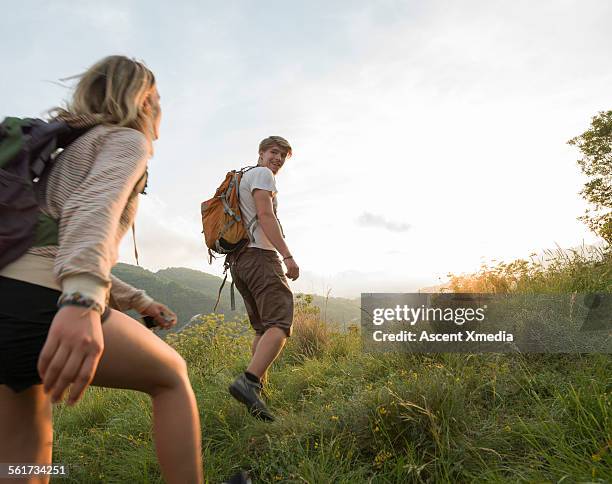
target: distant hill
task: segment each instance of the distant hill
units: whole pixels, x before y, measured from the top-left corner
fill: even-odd
[[[155,275],[164,280],[171,281],[188,288],[202,293],[213,298],[213,307],[216,300],[220,286],[223,280],[222,278],[200,271],[187,268],[169,268],[158,271]],[[230,293],[231,277],[228,275],[228,280],[224,286],[220,300],[220,307],[230,309]],[[237,289],[234,289],[236,300],[236,310],[243,314],[246,310],[243,301]],[[220,313],[226,311],[216,311]]]
[[[216,294],[202,292],[193,289],[185,285],[169,279],[163,278],[152,272],[140,267],[119,263],[113,269],[113,274],[129,284],[144,290],[153,298],[167,305],[177,313],[180,323],[186,323],[193,315],[212,312],[216,299]],[[222,313],[229,312],[229,307],[220,302],[217,312]]]
[[[179,316],[179,326],[186,324],[194,315],[211,313],[215,303],[222,278],[204,272],[186,268],[169,268],[154,272],[130,264],[120,263],[113,268],[113,274],[129,284],[144,290],[153,298],[169,306]],[[313,295],[313,303],[321,309],[321,318],[328,322],[333,322],[342,325],[360,320],[360,299],[337,298],[331,297],[326,300],[324,296]],[[230,311],[230,279],[228,278],[221,295],[220,302],[216,312],[225,314],[229,316],[246,314],[243,300],[236,289],[236,312]]]

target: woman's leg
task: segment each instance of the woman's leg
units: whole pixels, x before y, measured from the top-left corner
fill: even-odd
[[[104,341],[105,348],[92,384],[98,386],[138,390],[150,395],[153,403],[154,425],[154,435],[157,453],[163,477],[167,483],[193,483],[202,482],[201,443],[199,414],[194,394],[189,381],[185,362],[177,352],[137,321],[117,311],[113,312],[103,325]]]
[[[50,465],[52,460],[52,440],[53,436],[52,421],[52,411],[50,399],[43,391],[42,385],[35,385],[21,392],[17,393],[5,385],[0,385],[0,463],[33,463],[41,465]],[[26,481],[29,482],[44,483],[48,482],[48,477]],[[19,482],[12,479],[5,482]],[[4,482],[1,478],[0,482]]]

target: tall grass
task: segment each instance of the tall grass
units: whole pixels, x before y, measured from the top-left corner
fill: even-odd
[[[295,329],[284,356],[273,366],[268,387],[269,402],[278,419],[272,424],[256,421],[225,391],[229,382],[249,361],[251,335],[246,321],[226,321],[219,315],[203,316],[197,325],[167,340],[187,359],[203,425],[203,463],[208,482],[219,482],[241,469],[248,469],[255,482],[330,483],[547,482],[612,482],[612,360],[609,355],[554,355],[368,354],[361,352],[359,331],[339,333],[322,324],[318,311],[305,296],[296,301]],[[55,415],[56,433],[55,460],[70,466],[69,482],[161,482],[151,439],[150,404],[145,396],[133,392],[91,389],[76,408],[59,408]],[[456,289],[480,292],[525,291],[570,291],[610,290],[610,255],[603,253],[592,257],[558,255],[550,261],[534,265],[519,261],[451,280]]]
[[[331,332],[330,328],[321,318],[320,309],[312,304],[312,297],[308,295],[298,294],[295,299],[294,318],[293,331],[289,346],[287,350],[287,355],[294,360],[298,361],[323,355],[330,345],[330,340]]]
[[[507,263],[501,262],[493,266],[484,263],[478,272],[465,275],[449,274],[449,287],[452,292],[493,293],[546,293],[599,292],[612,292],[612,249],[608,248],[588,248],[584,245],[579,249],[565,251],[560,248],[544,251],[544,255],[537,259],[533,253],[529,260],[520,259]]]

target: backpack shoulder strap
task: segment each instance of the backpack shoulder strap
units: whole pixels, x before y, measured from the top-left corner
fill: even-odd
[[[257,167],[259,165],[252,165],[250,166],[246,166],[237,171],[242,174],[243,174],[251,170],[252,169]]]
[[[257,222],[257,214],[253,218],[244,224],[245,229],[249,238],[251,242],[254,242],[254,231],[255,227],[254,226]],[[250,165],[252,166],[247,166],[240,169],[241,176],[247,172],[259,166],[260,165]],[[238,197],[239,200],[239,191],[237,191]]]

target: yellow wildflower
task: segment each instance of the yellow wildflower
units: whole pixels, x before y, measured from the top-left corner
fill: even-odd
[[[374,466],[378,468],[382,467],[383,463],[391,457],[391,455],[388,451],[381,450],[376,456],[374,460]]]

